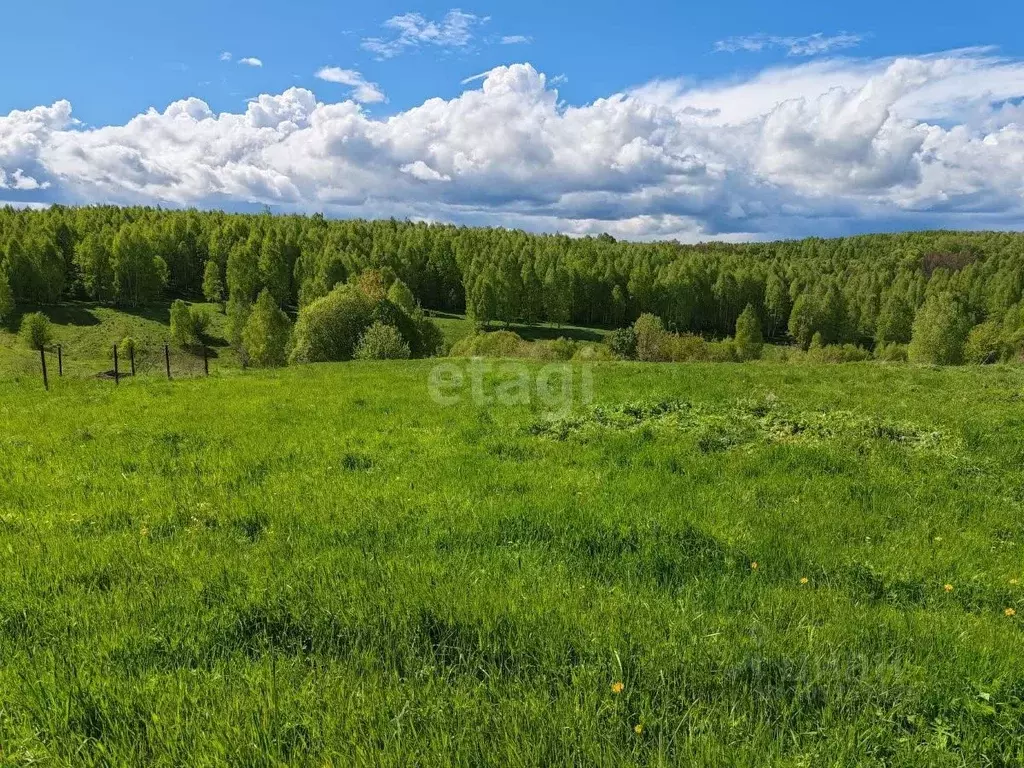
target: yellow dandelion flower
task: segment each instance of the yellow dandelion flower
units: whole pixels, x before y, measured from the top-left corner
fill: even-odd
[[[619,694],[623,692],[624,688],[624,684],[620,681],[615,681],[611,686],[611,691],[615,694]]]
[[[954,588],[953,587],[952,585],[947,583],[946,585],[945,583],[944,589],[947,593],[952,592]]]
[[[1018,585],[1019,583],[1019,579],[1015,578],[1013,578],[1009,580],[1009,584],[1012,585]]]
[[[1004,612],[1007,617],[1013,617],[1017,614],[1014,608],[1007,608]]]
[[[809,579],[807,577],[803,577],[799,580],[801,585],[805,585],[809,583]]]
[[[757,570],[759,566],[757,562],[755,561],[756,562],[752,562],[750,566],[751,570]]]
[[[643,733],[643,728],[642,724],[637,723],[634,727],[634,732],[639,735]]]
[[[149,531],[148,527],[142,527],[140,531],[140,535],[145,538],[149,536]]]

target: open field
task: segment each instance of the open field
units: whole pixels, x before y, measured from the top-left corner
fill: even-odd
[[[933,369],[873,364],[840,366],[603,364],[592,367],[594,402],[552,419],[539,403],[482,405],[466,389],[456,405],[440,406],[427,393],[433,361],[310,366],[172,382],[132,380],[119,387],[67,377],[45,395],[34,381],[0,381],[0,740],[3,764],[76,765],[937,765],[1019,765],[1024,758],[1024,665],[1020,664],[1024,602],[1024,371],[1018,368]],[[504,378],[494,371],[485,394]]]

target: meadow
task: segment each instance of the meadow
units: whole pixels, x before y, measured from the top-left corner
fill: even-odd
[[[863,364],[837,366],[593,364],[593,400],[552,415],[541,402],[483,404],[466,389],[443,407],[428,394],[434,360],[297,366],[266,373],[219,371],[207,379],[106,382],[67,376],[44,394],[35,380],[0,380],[0,765],[373,765],[1011,766],[1024,760],[1024,667],[1020,664],[1024,522],[1024,370],[1008,367],[945,369]],[[497,363],[483,379],[485,394],[497,392],[506,374]]]

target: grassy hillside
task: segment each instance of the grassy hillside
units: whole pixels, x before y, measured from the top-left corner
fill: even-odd
[[[130,335],[141,346],[136,365],[139,375],[164,371],[163,346],[169,341],[170,305],[165,303],[129,310],[88,303],[68,303],[38,307],[26,306],[0,326],[0,379],[14,375],[37,379],[40,375],[39,354],[23,347],[16,333],[24,314],[35,311],[42,312],[51,320],[54,333],[54,344],[62,345],[65,375],[77,377],[89,377],[112,369],[112,347]],[[209,331],[210,353],[214,368],[238,368],[238,359],[225,340],[225,318],[218,305],[203,305],[209,313],[212,321]],[[202,357],[172,348],[172,370],[181,375],[196,375],[202,368]],[[51,355],[51,368],[56,372],[56,357]],[[127,361],[122,361],[124,371],[128,368]]]
[[[29,312],[40,311],[50,319],[54,330],[54,344],[62,346],[65,375],[78,377],[90,377],[112,369],[112,346],[130,335],[139,343],[141,350],[137,360],[139,376],[150,374],[164,375],[163,345],[169,341],[169,304],[162,303],[131,310],[90,303],[67,303],[58,305],[20,307],[17,313],[0,325],[0,378],[20,377],[30,379],[41,377],[39,354],[22,346],[16,334],[22,317]],[[214,370],[239,368],[238,356],[227,344],[226,319],[218,304],[197,304],[207,310],[212,320],[209,332],[211,365]],[[572,326],[510,324],[509,328],[528,341],[564,338],[582,341],[602,341],[604,330]],[[431,313],[431,317],[441,329],[448,347],[474,332],[474,323],[459,314]],[[172,370],[184,376],[197,375],[202,369],[202,357],[172,346]],[[51,354],[51,368],[56,372],[56,358]],[[494,324],[493,328],[505,328],[505,324]],[[121,367],[127,371],[127,362]]]
[[[1024,534],[1024,371],[1009,368],[939,370],[877,366],[598,365],[591,370],[595,403],[552,416],[539,403],[485,406],[472,400],[469,379],[457,403],[441,407],[427,393],[434,361],[316,366],[173,382],[140,379],[116,389],[99,381],[64,379],[47,395],[29,382],[0,382],[0,745],[12,765],[284,765],[1015,765],[1024,759],[1024,668],[1020,663],[1024,601],[1020,547]],[[484,379],[483,394],[496,395],[497,370]]]

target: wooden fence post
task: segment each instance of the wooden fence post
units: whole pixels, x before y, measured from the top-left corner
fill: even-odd
[[[136,373],[134,347],[130,347],[130,358],[131,374],[134,379]]]
[[[208,353],[207,348],[204,343],[203,348],[204,374],[205,376],[209,376]]]
[[[113,347],[114,376],[115,385],[119,385],[119,377],[118,354],[117,346],[116,343]]]
[[[58,355],[58,362],[59,376],[62,377],[63,375],[62,352],[62,345],[58,345],[57,351]]]
[[[45,349],[40,345],[40,354],[41,358],[42,372],[45,390],[48,391],[48,379],[46,362],[45,353]]]
[[[169,345],[165,343],[164,347],[165,359],[165,364],[167,379],[171,381],[171,372],[169,352]]]

